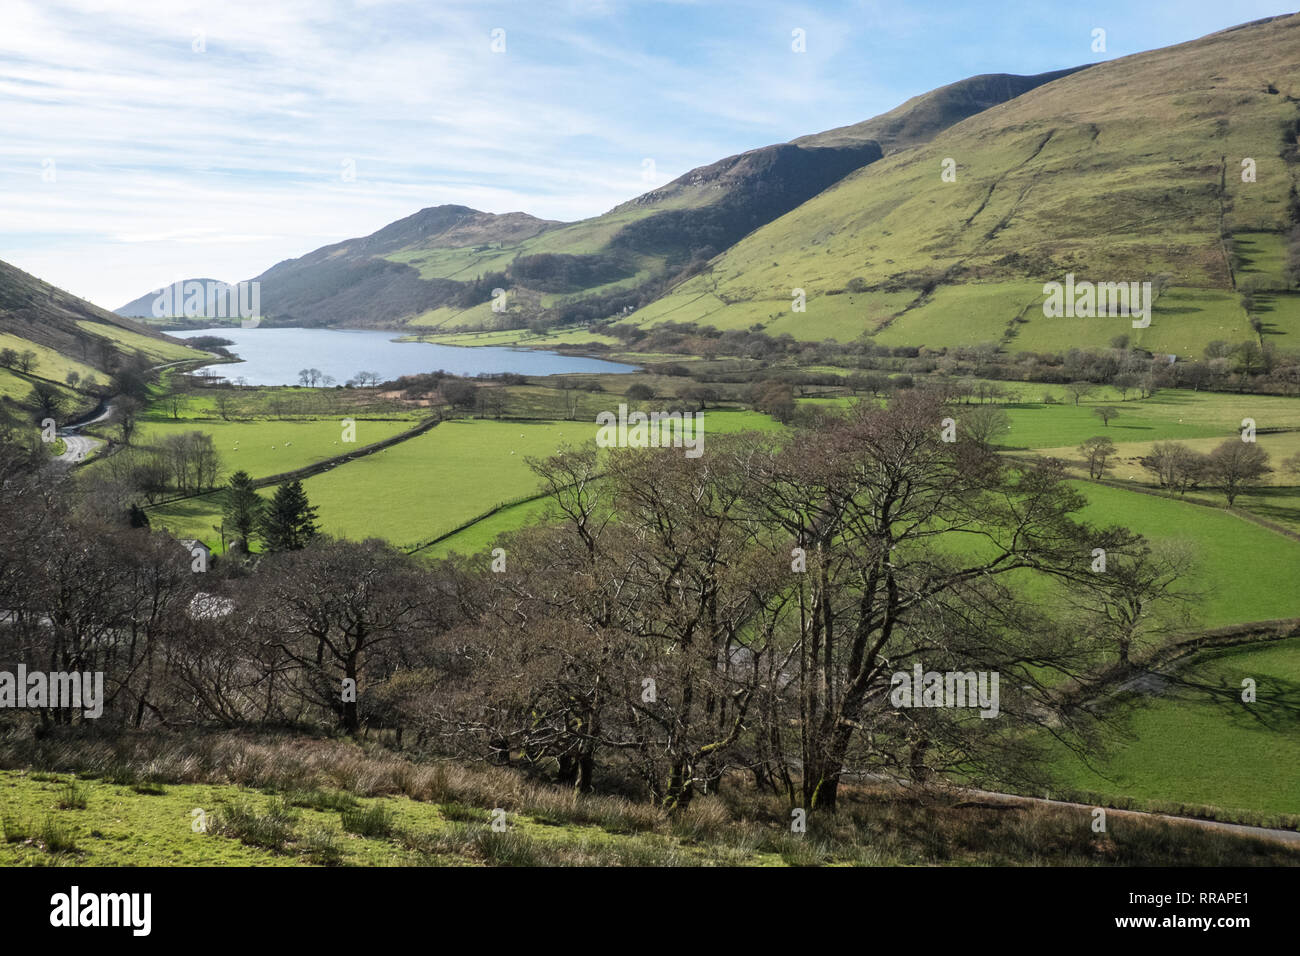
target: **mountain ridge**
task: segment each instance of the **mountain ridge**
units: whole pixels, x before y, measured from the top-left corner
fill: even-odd
[[[874,120],[732,155],[700,167],[590,219],[567,223],[539,219],[522,212],[494,214],[450,204],[428,207],[365,236],[330,244],[272,266],[253,280],[262,283],[262,304],[267,323],[447,329],[520,326],[533,319],[560,324],[605,318],[638,307],[759,227],[787,213],[851,173],[884,157],[887,148],[867,132],[878,131],[892,149],[921,142],[945,125],[1083,67],[1036,75],[988,74],[953,83],[917,97]],[[493,309],[493,289],[506,289],[506,310]]]

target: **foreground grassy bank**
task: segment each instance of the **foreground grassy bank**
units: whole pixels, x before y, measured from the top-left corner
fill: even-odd
[[[1090,815],[1061,808],[991,806],[941,794],[905,794],[881,788],[852,787],[836,817],[812,816],[804,833],[791,832],[789,802],[738,784],[674,817],[643,803],[611,795],[583,797],[534,782],[509,768],[414,762],[374,745],[290,736],[221,734],[168,738],[34,740],[14,731],[0,742],[0,761],[11,768],[22,760],[39,769],[0,770],[0,811],[4,832],[0,865],[974,865],[1300,865],[1300,850],[1263,840],[1201,830],[1184,824],[1114,818],[1105,834],[1092,833]]]

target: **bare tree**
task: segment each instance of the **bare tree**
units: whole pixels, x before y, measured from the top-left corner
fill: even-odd
[[[1194,552],[1187,544],[1174,542],[1154,546],[1139,540],[1126,553],[1118,551],[1106,554],[1105,570],[1096,573],[1096,587],[1071,594],[1071,604],[1084,615],[1084,622],[1116,650],[1120,664],[1128,664],[1134,643],[1154,641],[1187,630],[1193,623],[1193,612],[1203,595],[1187,583],[1195,567]]]
[[[958,419],[960,434],[965,438],[978,444],[983,448],[990,448],[1001,443],[1009,430],[1009,418],[1002,408],[992,405],[983,405],[974,408],[963,410]]]
[[[220,417],[223,421],[229,421],[236,410],[236,405],[234,397],[232,393],[229,389],[223,388],[216,391],[214,395],[214,406]]]
[[[1228,506],[1232,507],[1238,495],[1246,488],[1262,481],[1265,475],[1274,471],[1268,464],[1269,458],[1266,452],[1255,443],[1229,438],[1209,454],[1205,467],[1208,478],[1224,492]]]
[[[1086,440],[1078,447],[1088,467],[1090,478],[1099,478],[1103,477],[1116,451],[1116,446],[1110,438],[1102,436],[1095,436]]]
[[[1050,692],[1022,662],[1035,655],[1070,673],[1087,665],[1086,645],[1062,633],[1000,579],[1020,569],[1033,568],[1071,586],[1085,586],[1084,542],[1122,543],[1124,532],[1091,530],[1071,520],[1083,499],[1065,485],[1059,463],[1045,462],[1027,470],[1012,469],[972,442],[943,443],[939,436],[944,407],[926,395],[900,393],[886,410],[859,407],[843,426],[794,437],[759,465],[755,496],[768,520],[806,555],[807,571],[791,575],[798,593],[797,666],[803,806],[832,809],[853,741],[864,751],[854,765],[890,768],[918,776],[964,762],[968,768],[996,760],[1005,768],[1017,763],[1014,734],[980,734],[948,712],[903,713],[890,706],[891,675],[916,665],[933,666],[943,659],[1016,675],[1003,681],[1003,727],[1055,709]],[[982,541],[979,556],[959,557],[937,546],[942,535],[975,535]],[[1080,715],[1056,714],[1067,726]]]
[[[1073,397],[1075,406],[1079,405],[1080,401],[1094,391],[1095,387],[1092,383],[1085,381],[1076,381],[1065,385],[1066,389]]]
[[[263,584],[264,598],[257,612],[268,643],[278,649],[296,667],[299,691],[306,700],[337,715],[341,728],[352,734],[360,729],[361,702],[384,676],[368,666],[382,645],[404,639],[418,641],[426,635],[437,617],[438,597],[412,559],[374,540],[361,543],[321,539],[300,550],[278,555]]]
[[[1094,409],[1094,414],[1103,421],[1104,426],[1108,427],[1109,421],[1119,416],[1120,413],[1118,409],[1111,406],[1099,406]]]
[[[1156,476],[1158,482],[1161,487],[1176,490],[1181,494],[1198,483],[1204,475],[1206,459],[1185,445],[1177,442],[1158,442],[1153,445],[1151,454],[1141,460],[1142,465]]]

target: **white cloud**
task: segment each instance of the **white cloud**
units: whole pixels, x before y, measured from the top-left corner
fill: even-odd
[[[918,56],[943,28],[961,35],[947,45],[989,66],[1006,60],[1007,52],[966,42],[974,21],[942,4],[903,5],[852,0],[813,5],[771,0],[571,0],[555,5],[500,0],[6,0],[0,54],[0,258],[112,308],[176,274],[244,278],[328,242],[367,233],[430,204],[459,203],[494,212],[525,211],[545,218],[572,219],[595,215],[647,189],[731,153],[863,119],[954,77],[952,57]],[[507,30],[507,53],[491,53],[488,33],[497,26]],[[808,53],[790,52],[790,29],[807,30]],[[654,158],[658,179],[649,185],[640,178],[642,158]],[[341,177],[346,160],[355,163],[355,183]]]

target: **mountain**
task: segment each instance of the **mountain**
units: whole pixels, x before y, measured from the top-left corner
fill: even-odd
[[[1300,347],[1300,203],[1296,192],[1300,177],[1300,14],[1249,23],[1184,44],[1104,62],[1058,77],[971,115],[920,143],[894,135],[888,116],[804,141],[823,142],[870,133],[895,144],[912,143],[847,176],[794,211],[757,229],[625,322],[647,326],[667,321],[790,334],[802,340],[871,338],[880,345],[943,347],[986,344],[1014,351],[1056,351],[1069,346],[1106,346],[1121,334],[1149,350],[1188,355],[1216,339]],[[1151,282],[1156,298],[1151,326],[1135,330],[1127,317],[1070,320],[1043,315],[1044,283],[1071,275],[1090,282]],[[901,108],[918,130],[925,126],[915,104]],[[806,312],[794,311],[796,288],[806,296]],[[950,98],[942,90],[930,95],[933,104]]]
[[[705,261],[750,231],[793,208],[853,170],[882,156],[878,144],[870,142],[834,147],[802,147],[786,144],[754,150],[701,168],[595,218],[574,223],[540,220],[522,213],[495,215],[455,205],[428,208],[363,238],[348,240],[278,264],[259,276],[263,310],[267,324],[448,327],[479,327],[504,323],[518,324],[551,310],[553,321],[599,318],[638,304],[638,290],[687,266],[692,260]],[[507,289],[505,315],[492,310],[493,289]]]
[[[333,244],[276,265],[258,277],[265,324],[374,326],[446,329],[518,326],[536,318],[551,324],[602,319],[643,306],[748,234],[790,212],[846,176],[899,149],[925,141],[952,123],[1073,71],[1067,70],[1036,76],[997,75],[973,77],[913,99],[877,119],[786,143],[759,148],[701,167],[598,216],[572,224],[543,220],[521,213],[495,215],[452,204],[425,209],[367,236]],[[118,311],[139,313],[153,303],[147,295]],[[493,289],[506,290],[503,300],[494,300]]]
[[[1044,84],[1087,68],[1091,63],[1036,75],[984,74],[962,80],[912,98],[893,110],[863,122],[797,138],[791,143],[808,146],[832,146],[871,140],[880,143],[886,155],[927,141],[942,131],[971,116],[1021,95]]]
[[[39,377],[62,383],[72,371],[84,385],[106,381],[108,373],[125,357],[140,353],[158,362],[197,358],[204,354],[138,323],[105,310],[42,281],[4,262],[0,262],[0,349],[32,353],[34,357],[23,377]],[[15,368],[0,369],[0,393],[13,398],[25,393],[29,385],[17,380]]]
[[[125,317],[151,319],[165,317],[161,315],[155,315],[154,306],[163,290],[156,289],[114,310],[115,314]],[[196,282],[201,284],[206,290],[209,286],[225,284],[219,280],[208,278],[181,280],[186,284]],[[170,316],[178,311],[175,309],[164,309],[163,312]]]
[[[421,210],[370,235],[322,247],[302,257],[277,264],[254,279],[261,283],[262,307],[269,324],[379,326],[398,325],[434,308],[463,300],[475,287],[460,263],[490,254],[504,246],[515,247],[562,224],[519,213],[496,215],[456,205],[445,205]]]

